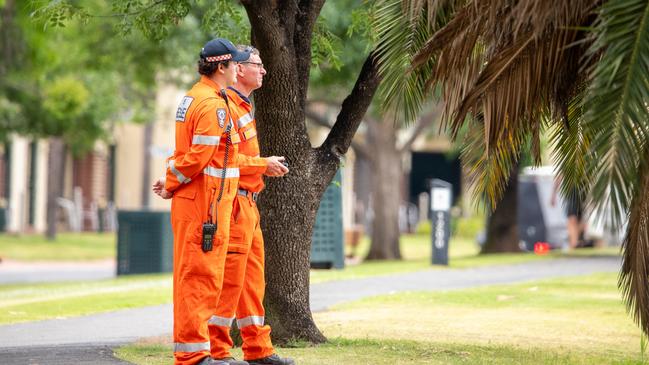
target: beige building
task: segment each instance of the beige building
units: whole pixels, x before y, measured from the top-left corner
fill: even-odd
[[[170,210],[170,201],[158,198],[151,190],[151,184],[164,174],[166,158],[173,153],[175,126],[174,117],[177,106],[184,95],[184,90],[169,84],[158,89],[155,116],[149,126],[131,123],[119,123],[114,126],[111,143],[97,142],[93,152],[81,158],[74,158],[68,153],[65,172],[64,193],[59,202],[60,210],[60,230],[80,230],[115,229],[114,214],[116,210]],[[20,136],[14,136],[6,147],[0,162],[0,196],[4,197],[0,202],[5,211],[6,231],[16,233],[45,231],[46,220],[48,172],[47,168],[49,148],[47,139],[34,141]],[[342,168],[343,225],[347,229],[358,223],[357,194],[354,190],[356,157],[350,148]],[[450,147],[447,138],[422,138],[412,146],[415,151],[446,151]],[[312,146],[318,146],[324,139],[329,130],[320,128],[309,128]],[[404,161],[404,168],[409,169],[410,161]],[[100,212],[108,212],[100,217]]]
[[[66,160],[63,198],[59,200],[59,229],[64,230],[97,230],[100,226],[109,230],[115,227],[114,216],[115,210],[170,210],[170,201],[161,199],[151,191],[151,184],[158,178],[164,175],[166,159],[173,153],[175,126],[174,118],[177,107],[185,92],[172,84],[158,89],[154,122],[148,126],[134,123],[119,123],[114,126],[112,143],[97,142],[93,151],[82,158],[74,158],[68,153]],[[6,220],[5,231],[12,233],[44,232],[46,225],[48,171],[47,169],[49,145],[45,139],[35,141],[19,136],[13,136],[0,160],[0,195],[5,197],[0,202],[0,207],[4,208]],[[343,173],[343,201],[353,202],[351,184],[346,183],[353,177],[353,154],[345,165]],[[350,224],[353,206],[344,203],[344,225]],[[99,217],[100,210],[107,212],[108,216]],[[145,162],[147,157],[149,161],[148,173]]]
[[[3,145],[0,173],[0,191],[3,198],[0,200],[4,222],[4,229],[11,233],[41,232],[45,231],[47,202],[49,142],[45,139],[33,140],[19,136],[12,136],[9,143]],[[61,228],[71,230],[98,229],[100,225],[98,211],[113,206],[109,204],[112,186],[110,167],[110,147],[98,143],[93,152],[81,158],[74,158],[68,153],[66,157],[64,176],[64,195],[59,199]]]

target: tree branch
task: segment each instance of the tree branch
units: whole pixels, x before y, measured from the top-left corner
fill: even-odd
[[[301,92],[300,101],[303,102],[306,100],[311,63],[311,49],[314,26],[324,4],[324,0],[299,0],[298,10],[298,14],[294,25],[296,28],[293,33],[293,43],[295,54],[297,78],[302,84],[299,90]]]
[[[294,59],[292,43],[290,45],[297,9],[292,2],[287,2],[286,6],[282,7],[276,1],[240,1],[245,9],[251,24],[251,40],[253,45],[260,50],[265,63],[271,61],[275,58],[282,59]],[[277,14],[277,16],[267,16],[270,14]],[[282,52],[282,56],[278,55]]]
[[[319,98],[313,99],[315,98],[309,98],[307,101],[307,106],[315,105],[318,104],[322,104],[326,106],[333,107],[338,107],[340,104],[340,100],[329,99],[325,98]]]
[[[331,129],[332,125],[325,117],[318,113],[308,108],[307,108],[305,112],[307,118],[316,124],[323,127]],[[356,154],[360,155],[364,158],[371,160],[372,156],[365,144],[352,140],[350,145]]]
[[[305,113],[306,117],[318,125],[324,127],[331,129],[333,125],[331,124],[327,118],[319,113],[318,113],[307,107],[305,111]]]
[[[362,68],[352,92],[343,101],[342,106],[335,123],[323,144],[318,149],[328,154],[334,155],[337,159],[341,159],[348,149],[352,142],[353,137],[367,110],[379,85],[381,78],[379,72],[379,67],[375,58],[377,51],[373,51],[367,58]]]
[[[416,123],[416,125],[413,131],[406,142],[400,147],[397,147],[398,151],[401,153],[410,149],[412,145],[424,130],[430,126],[439,115],[439,110],[434,106],[433,109],[427,113],[419,117]]]

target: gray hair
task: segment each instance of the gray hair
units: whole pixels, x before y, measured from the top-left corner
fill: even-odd
[[[247,51],[254,55],[260,56],[259,50],[252,46],[248,45],[237,45],[236,48],[240,51]]]

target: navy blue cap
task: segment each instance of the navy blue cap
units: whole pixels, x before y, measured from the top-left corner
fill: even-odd
[[[236,62],[240,62],[248,60],[250,55],[250,51],[239,51],[229,40],[222,38],[216,38],[206,43],[201,50],[200,55],[201,58],[209,62],[215,62],[231,60]]]

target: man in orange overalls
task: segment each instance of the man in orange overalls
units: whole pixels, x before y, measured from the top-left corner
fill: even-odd
[[[173,300],[174,316],[174,349],[175,365],[227,365],[224,361],[213,360],[210,356],[208,321],[215,311],[222,284],[233,203],[237,193],[239,173],[236,142],[238,138],[233,127],[224,89],[236,81],[238,62],[249,59],[249,52],[238,51],[229,40],[217,38],[207,43],[201,51],[197,69],[202,77],[191,89],[182,100],[176,114],[175,153],[169,160],[165,178],[155,183],[152,190],[165,199],[172,198],[171,217],[174,239]]]
[[[270,327],[264,324],[264,314],[263,299],[265,287],[264,272],[264,247],[259,214],[256,204],[257,196],[264,186],[262,175],[273,176],[282,176],[288,172],[288,168],[282,164],[285,158],[273,156],[266,158],[259,157],[260,152],[253,110],[249,97],[252,91],[262,86],[263,77],[266,73],[257,50],[251,47],[244,48],[240,46],[240,50],[251,50],[250,58],[240,63],[236,83],[233,87],[229,87],[228,94],[235,102],[231,104],[232,111],[241,141],[239,145],[239,155],[241,171],[238,193],[234,203],[222,293],[216,311],[209,322],[212,357],[234,363],[229,351],[233,344],[229,334],[231,325],[235,318],[243,340],[244,359],[251,365],[293,365],[294,361],[289,358],[281,358],[275,354],[270,337]]]

